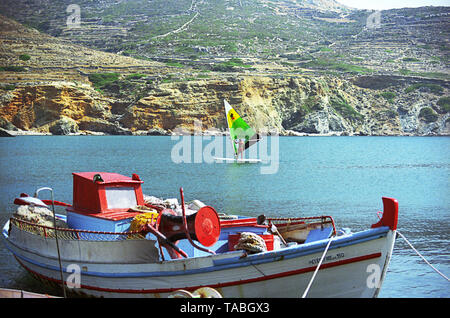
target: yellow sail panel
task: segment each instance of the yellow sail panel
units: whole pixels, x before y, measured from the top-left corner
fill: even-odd
[[[227,113],[228,126],[229,128],[233,127],[234,122],[241,117],[239,115],[233,108],[230,108],[230,109]]]

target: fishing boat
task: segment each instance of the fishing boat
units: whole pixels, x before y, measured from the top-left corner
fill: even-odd
[[[78,294],[102,297],[169,297],[173,292],[181,290],[191,292],[205,287],[212,288],[225,298],[260,297],[377,297],[390,261],[395,240],[398,215],[398,201],[392,198],[382,197],[383,211],[378,221],[362,231],[352,232],[348,229],[337,229],[331,216],[277,218],[262,214],[257,217],[229,214],[219,211],[197,200],[185,202],[183,189],[179,188],[181,203],[176,204],[169,200],[164,204],[149,199],[142,191],[142,181],[136,173],[130,177],[108,172],[75,172],[73,176],[73,204],[53,200],[40,200],[39,194],[44,188],[39,189],[33,197],[22,192],[14,201],[18,209],[5,224],[2,232],[8,249],[23,268],[40,280],[61,285],[63,289]],[[65,213],[55,213],[55,206],[59,209],[65,209]],[[36,216],[41,209],[43,217]]]
[[[226,158],[214,157],[215,160],[220,162],[225,161],[225,162],[248,163],[256,163],[261,162],[261,159],[255,158],[243,158],[243,152],[256,143],[261,139],[261,136],[254,131],[239,115],[229,103],[224,99],[225,114],[226,112],[227,122],[229,133],[234,152],[234,158]]]

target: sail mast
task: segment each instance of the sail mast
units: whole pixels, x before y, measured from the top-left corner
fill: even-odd
[[[229,103],[225,100],[224,101],[225,111],[226,115],[228,128],[231,141],[235,154],[236,155],[238,154],[238,150],[235,141],[237,139],[236,135],[234,131],[233,124],[236,119],[233,112],[234,110]]]

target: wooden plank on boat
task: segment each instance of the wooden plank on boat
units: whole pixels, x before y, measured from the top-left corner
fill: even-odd
[[[45,294],[34,293],[21,290],[9,289],[4,288],[0,288],[0,298],[61,298],[59,297],[53,296]]]

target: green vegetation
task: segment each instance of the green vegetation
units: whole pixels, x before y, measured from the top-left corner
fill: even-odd
[[[170,61],[165,62],[166,65],[174,67],[180,67],[180,68],[184,67],[183,64],[180,63],[176,61],[168,60]]]
[[[304,114],[307,114],[314,111],[320,110],[322,107],[319,102],[319,98],[316,96],[309,96],[304,102],[301,106],[302,110],[303,110]]]
[[[109,95],[117,97],[124,97],[131,98],[137,100],[145,96],[146,91],[149,85],[152,85],[152,80],[150,79],[139,81],[135,80],[146,78],[146,74],[135,73],[122,76],[118,73],[93,73],[88,76],[89,80],[93,83],[94,88],[101,93],[107,92]]]
[[[322,52],[330,52],[333,50],[328,47],[320,47],[319,51],[320,50]]]
[[[364,119],[364,116],[359,113],[352,107],[347,102],[344,97],[340,96],[334,96],[330,99],[331,107],[344,118],[354,123],[360,121]]]
[[[435,72],[414,72],[405,68],[401,68],[398,72],[402,75],[415,76],[423,77],[440,79],[444,79],[446,80],[450,78],[450,77],[447,73]]]
[[[23,54],[19,56],[19,59],[23,61],[27,61],[31,59],[31,56],[27,54]]]
[[[238,58],[233,58],[229,60],[228,61],[216,64],[212,67],[213,72],[214,71],[225,72],[230,72],[237,71],[242,68],[250,69],[253,66],[245,64],[244,64],[242,60]]]
[[[105,87],[107,85],[114,82],[114,81],[118,80],[119,76],[119,73],[92,73],[94,74],[89,74],[88,78],[93,84],[96,89],[101,89]]]
[[[164,83],[168,83],[176,81],[176,79],[172,77],[174,76],[171,74],[169,74],[160,82]]]
[[[397,96],[396,93],[388,91],[384,92],[382,92],[381,95],[383,97],[388,101],[391,103],[393,103],[393,99]]]
[[[429,123],[437,121],[438,117],[437,113],[431,108],[429,107],[425,107],[421,109],[419,114],[419,118],[423,118],[425,122]]]
[[[126,80],[133,80],[140,79],[146,75],[138,73],[132,73],[134,74],[130,74],[125,77]]]
[[[233,58],[228,61],[223,63],[224,65],[228,65],[236,67],[250,68],[252,66],[250,65],[244,64],[244,63],[241,59],[237,58]]]
[[[411,75],[413,72],[405,68],[401,68],[399,71],[400,74],[403,75]]]
[[[17,87],[13,84],[3,84],[5,85],[1,85],[0,88],[6,90],[13,90]]]
[[[446,96],[445,97],[441,97],[437,102],[437,105],[441,106],[442,110],[446,113],[450,112],[450,97]]]
[[[405,89],[405,92],[408,93],[419,89],[420,90],[424,89],[436,94],[440,94],[443,92],[443,88],[439,85],[431,83],[418,83],[411,85]]]
[[[0,71],[4,71],[21,72],[26,71],[25,67],[21,66],[0,66]]]
[[[196,78],[201,79],[206,79],[210,77],[208,74],[200,74],[196,76],[198,77]]]
[[[426,45],[418,45],[419,48],[422,48],[428,50],[433,48],[428,44],[424,44]]]

